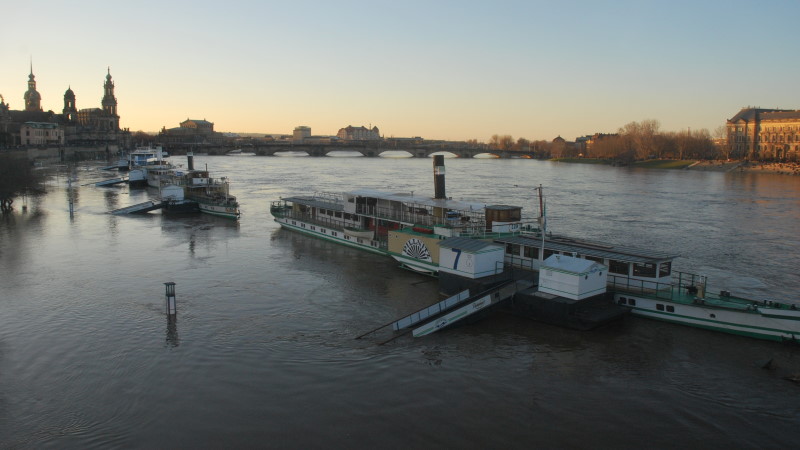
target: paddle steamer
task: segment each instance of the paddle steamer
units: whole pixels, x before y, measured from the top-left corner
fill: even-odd
[[[284,228],[323,238],[338,243],[393,257],[405,268],[450,279],[454,276],[476,278],[496,276],[506,270],[538,272],[544,261],[554,254],[595,261],[608,271],[608,296],[617,304],[629,308],[634,315],[762,339],[796,341],[800,336],[800,311],[795,303],[751,300],[734,296],[722,289],[718,294],[709,292],[706,277],[673,271],[673,261],[680,255],[553,235],[546,230],[541,187],[539,188],[540,214],[537,220],[522,221],[521,207],[456,201],[445,196],[443,157],[434,156],[435,197],[431,198],[405,193],[391,193],[369,190],[358,190],[344,193],[291,196],[272,202],[270,210],[276,221]],[[480,252],[502,251],[504,255],[495,267],[484,268],[479,274],[471,264],[470,246],[476,240],[483,241]]]

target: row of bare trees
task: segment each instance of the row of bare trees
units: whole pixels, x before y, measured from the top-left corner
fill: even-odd
[[[493,135],[486,146],[490,149],[513,151],[532,151],[540,158],[561,157],[579,157],[614,159],[629,161],[657,158],[662,159],[713,159],[727,157],[726,149],[715,145],[710,132],[705,129],[674,132],[661,132],[658,120],[649,119],[638,122],[631,122],[620,128],[616,134],[599,135],[588,145],[572,144],[558,138],[552,141],[532,141],[522,138],[515,140],[509,135]],[[714,132],[719,135],[724,135],[724,126]]]
[[[596,140],[587,151],[587,157],[620,159],[628,161],[650,159],[714,159],[722,156],[722,150],[715,145],[710,133],[705,129],[674,132],[661,132],[658,120],[645,120],[640,122],[631,122],[619,129],[617,134],[605,136]]]

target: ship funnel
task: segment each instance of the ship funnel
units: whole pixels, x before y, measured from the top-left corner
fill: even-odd
[[[435,199],[446,199],[445,178],[444,155],[434,155],[433,164],[434,171],[434,175]]]
[[[187,166],[190,171],[194,170],[193,159],[193,152],[187,152]]]

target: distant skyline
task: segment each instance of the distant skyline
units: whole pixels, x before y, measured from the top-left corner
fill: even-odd
[[[344,126],[377,126],[385,137],[421,136],[427,139],[488,141],[493,134],[536,140],[568,139],[597,132],[612,133],[629,122],[655,118],[664,131],[707,128],[711,133],[745,106],[800,109],[800,62],[793,51],[800,40],[800,4],[797,0],[753,1],[502,1],[479,3],[455,1],[371,1],[157,2],[61,1],[41,0],[34,5],[15,1],[3,6],[3,25],[0,29],[0,93],[13,109],[23,109],[31,58],[43,109],[60,112],[68,86],[75,92],[78,109],[100,107],[107,66],[115,82],[121,126],[136,132],[172,128],[188,118],[212,121],[216,131],[290,134],[297,125],[310,126],[314,135],[333,135]]]

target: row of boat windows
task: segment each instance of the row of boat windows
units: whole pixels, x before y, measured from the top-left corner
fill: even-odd
[[[636,306],[636,299],[632,298],[620,297],[617,304],[632,306]],[[656,309],[659,311],[674,312],[674,306],[670,305],[666,305],[659,303],[656,304]]]
[[[343,218],[347,220],[359,221],[359,216],[355,214],[345,213],[340,212],[342,211],[336,211],[324,209],[321,208],[318,210],[320,215],[324,215],[331,216],[337,218]]]
[[[329,230],[320,227],[318,231],[324,234],[329,234],[334,237],[339,237],[339,233],[336,231]],[[350,235],[343,234],[343,238],[349,241],[353,240]],[[356,238],[356,241],[360,244],[365,244],[365,240],[361,238]],[[311,231],[317,231],[317,227],[313,225],[309,225]],[[306,228],[306,224],[301,222],[300,224],[301,228]],[[291,220],[292,225],[297,226],[297,221]],[[376,246],[371,240],[369,245]]]
[[[620,275],[630,275],[631,271],[631,264],[633,267],[633,276],[646,277],[665,277],[671,275],[671,262],[664,262],[659,264],[649,263],[631,263],[623,261],[610,259],[606,260],[603,258],[579,254],[576,256],[607,265],[609,269],[609,273]],[[540,248],[538,247],[507,243],[505,251],[507,255],[516,256],[538,260],[538,256],[540,252]],[[572,253],[555,251],[555,250],[545,248],[542,260],[545,260],[555,254],[561,254],[572,256]]]

